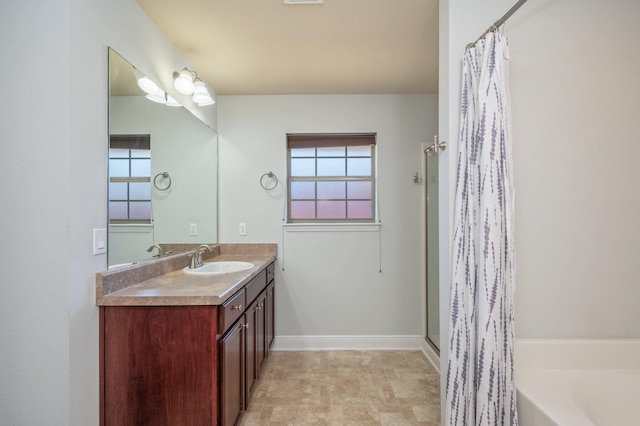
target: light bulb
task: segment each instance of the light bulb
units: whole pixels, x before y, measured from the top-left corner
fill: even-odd
[[[205,100],[211,97],[205,86],[203,81],[197,78],[194,84],[193,93],[193,102],[197,103]]]
[[[188,95],[192,94],[194,91],[194,87],[193,76],[191,72],[186,68],[178,73],[174,73],[174,86],[180,93]]]
[[[212,99],[204,83],[200,78],[196,78],[194,85],[193,101],[198,104],[206,103],[212,101]]]

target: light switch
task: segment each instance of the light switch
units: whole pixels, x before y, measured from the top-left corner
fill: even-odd
[[[103,254],[107,252],[107,234],[106,229],[93,229],[93,255]]]
[[[239,226],[239,235],[244,236],[248,235],[247,234],[247,224],[245,223],[240,223]]]
[[[192,236],[196,236],[198,233],[197,228],[197,224],[195,223],[191,223],[189,226],[189,235]]]

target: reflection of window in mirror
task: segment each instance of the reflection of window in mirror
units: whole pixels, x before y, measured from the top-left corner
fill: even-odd
[[[111,135],[109,150],[109,224],[151,224],[152,219],[151,200],[151,164],[150,135]]]

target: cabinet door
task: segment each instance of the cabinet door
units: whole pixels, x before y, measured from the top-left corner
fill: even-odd
[[[256,300],[257,304],[256,309],[256,328],[255,332],[256,336],[256,366],[257,376],[259,377],[260,368],[266,356],[266,344],[267,346],[265,327],[266,319],[265,314],[266,316],[266,292],[264,290]]]
[[[244,397],[245,389],[244,385],[245,381],[245,360],[244,356],[245,342],[245,328],[246,320],[244,314],[238,321],[223,337],[220,341],[221,363],[221,390],[220,395],[221,403],[220,405],[221,425],[226,426],[233,426],[243,412],[245,405]]]
[[[246,385],[246,402],[249,403],[253,390],[258,378],[257,361],[256,355],[257,353],[257,318],[259,314],[258,306],[258,302],[257,300],[249,306],[246,312],[247,319],[246,338]]]
[[[265,349],[265,357],[269,356],[269,349],[272,345],[274,340],[275,332],[275,286],[273,280],[267,287],[266,291],[265,310],[265,331],[266,335],[265,338],[266,342]]]

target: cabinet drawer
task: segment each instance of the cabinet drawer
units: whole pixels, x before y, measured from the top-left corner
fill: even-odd
[[[275,267],[274,263],[272,263],[266,268],[267,276],[267,283],[269,283],[272,281],[273,281],[275,274]]]
[[[251,304],[267,285],[267,273],[264,269],[261,273],[254,278],[245,286],[246,290],[246,300],[247,304]]]
[[[221,329],[219,330],[220,334],[224,333],[243,313],[246,308],[246,293],[244,288],[239,291],[228,300],[221,305],[219,309],[219,322]]]

